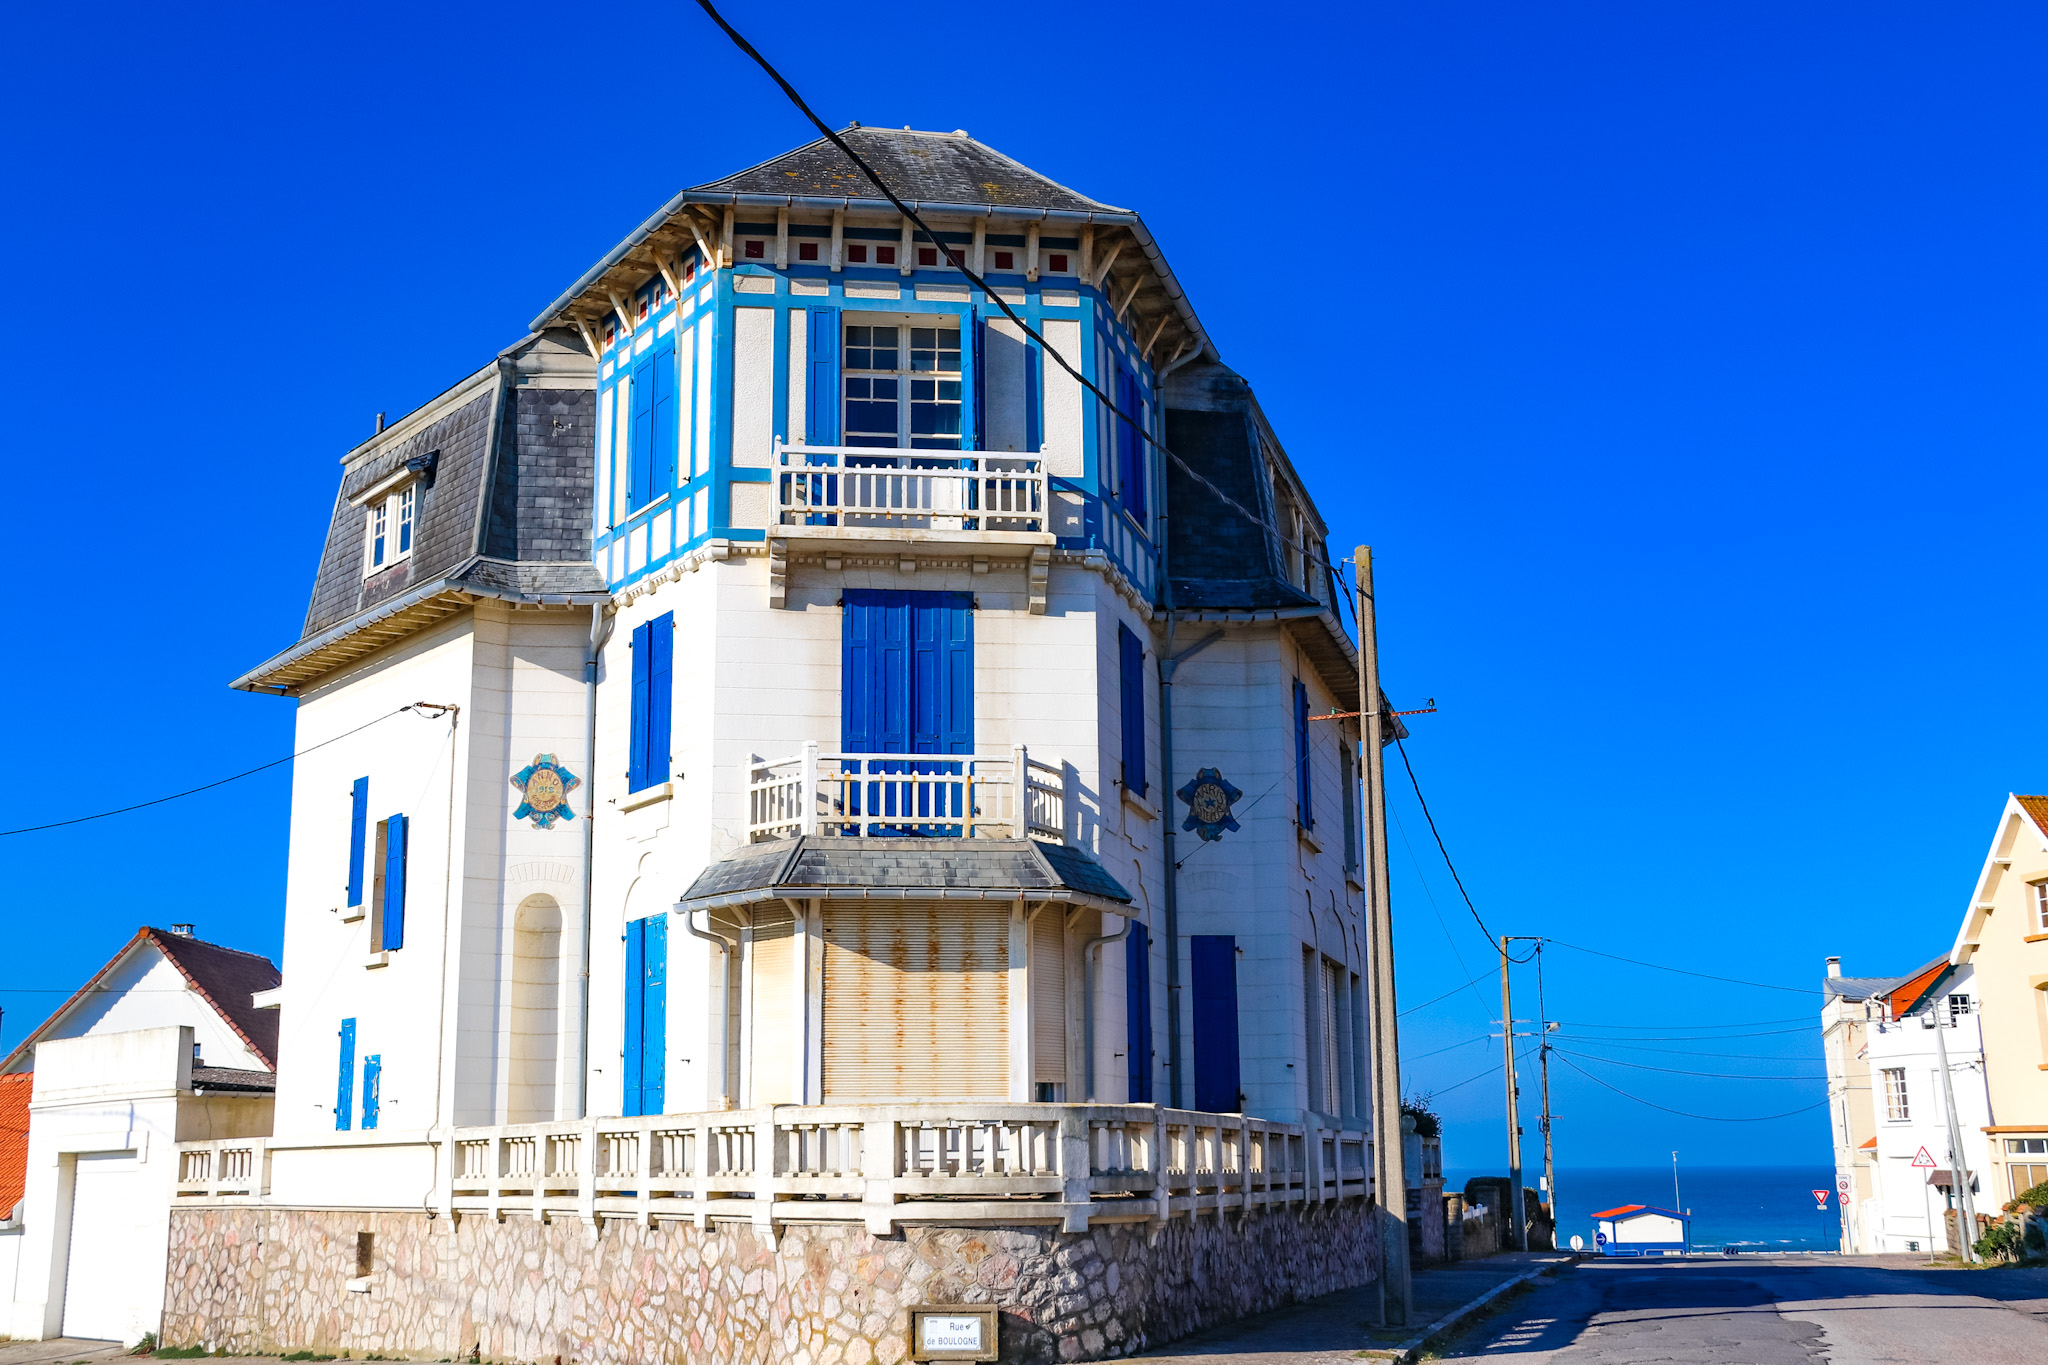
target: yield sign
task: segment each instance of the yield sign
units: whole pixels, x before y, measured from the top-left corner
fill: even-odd
[[[1935,1167],[1936,1163],[1925,1146],[1922,1146],[1913,1160],[1911,1164],[1913,1168],[1920,1168],[1931,1169]]]
[[[1816,1200],[1817,1208],[1824,1210],[1826,1206],[1830,1191],[1823,1189],[1818,1189],[1811,1192]]]

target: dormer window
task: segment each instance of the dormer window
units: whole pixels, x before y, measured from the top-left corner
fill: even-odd
[[[366,574],[375,574],[411,556],[415,538],[418,483],[409,483],[402,488],[370,503],[367,508],[368,525],[366,535]]]

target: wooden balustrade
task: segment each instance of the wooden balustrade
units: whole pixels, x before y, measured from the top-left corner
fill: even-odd
[[[437,1135],[359,1134],[331,1138],[218,1140],[179,1146],[179,1201],[259,1201],[268,1195],[270,1159],[284,1151],[302,1172],[328,1154],[367,1146],[413,1148],[431,1159],[440,1212],[631,1218],[739,1219],[754,1223],[859,1221],[881,1231],[905,1222],[975,1224],[1056,1221],[1076,1232],[1096,1221],[1149,1221],[1366,1198],[1370,1191],[1369,1138],[1361,1132],[1141,1105],[965,1103],[849,1106],[801,1106],[448,1130]],[[340,1207],[420,1208],[418,1191],[335,1188]]]

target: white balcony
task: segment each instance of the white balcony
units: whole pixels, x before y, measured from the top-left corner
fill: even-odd
[[[455,1129],[412,1137],[380,1135],[380,1147],[409,1147],[434,1176],[429,1206],[446,1213],[630,1219],[737,1219],[756,1224],[858,1222],[881,1234],[905,1222],[960,1224],[1051,1222],[1082,1232],[1094,1221],[1130,1222],[1362,1199],[1370,1193],[1369,1137],[1362,1132],[1140,1105],[1076,1105],[989,1103],[766,1107],[750,1110]],[[342,1172],[361,1141],[258,1138],[181,1144],[178,1202],[262,1202],[277,1164],[296,1165],[295,1188],[315,1182],[323,1159]],[[418,1188],[335,1189],[336,1207],[419,1209]]]
[[[969,539],[1030,544],[1049,539],[1047,476],[1038,457],[944,450],[784,445],[778,447],[775,477],[775,532],[811,538],[897,537],[902,532],[938,532]]]
[[[959,755],[851,754],[825,752],[813,741],[795,755],[752,763],[748,786],[748,842],[802,835],[875,837],[1034,838],[1068,842],[1068,777],[1064,767],[1033,760],[1023,745],[1001,754]]]

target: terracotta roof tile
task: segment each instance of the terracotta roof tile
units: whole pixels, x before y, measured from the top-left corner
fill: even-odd
[[[2033,821],[2044,836],[2048,836],[2048,795],[2030,795],[2014,794],[2014,798]]]
[[[0,1219],[5,1219],[24,1195],[29,1117],[28,1108],[32,1091],[33,1073],[0,1075]]]

